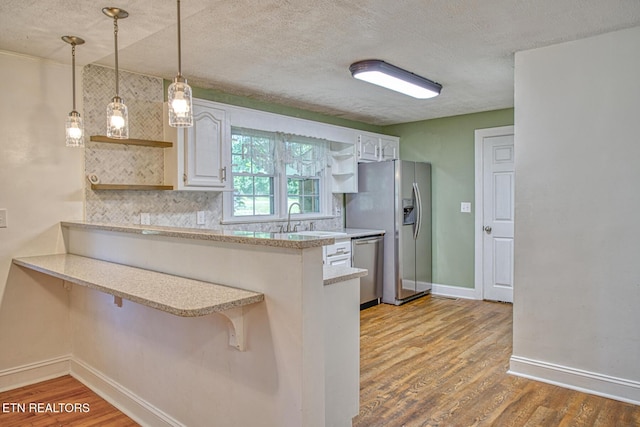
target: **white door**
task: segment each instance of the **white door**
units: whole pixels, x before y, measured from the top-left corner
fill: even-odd
[[[480,254],[476,253],[476,257],[480,256],[480,260],[476,260],[476,268],[480,268],[482,272],[476,272],[476,277],[481,279],[482,299],[513,302],[514,252],[514,183],[515,175],[513,126],[499,128],[476,130],[476,149],[481,151],[481,199],[477,206],[477,218],[476,225],[478,226],[476,251],[480,250]]]

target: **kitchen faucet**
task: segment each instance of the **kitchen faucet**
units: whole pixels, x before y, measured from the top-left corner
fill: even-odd
[[[303,213],[301,205],[297,202],[293,202],[289,207],[288,212],[287,224],[286,228],[284,232],[288,233],[292,231],[290,225],[291,212],[291,208],[295,205],[297,205],[299,209],[299,213]],[[297,224],[296,226],[293,228],[297,228]],[[295,231],[297,230],[292,230]]]

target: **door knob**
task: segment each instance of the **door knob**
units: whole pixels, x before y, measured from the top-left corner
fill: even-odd
[[[490,234],[492,230],[492,227],[490,226],[486,226],[485,225],[484,230],[487,234]]]

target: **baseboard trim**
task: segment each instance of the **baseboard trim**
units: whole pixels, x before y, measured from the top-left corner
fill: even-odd
[[[0,371],[0,392],[14,389],[70,374],[70,363],[71,355],[64,355],[37,362],[28,364]]]
[[[477,298],[475,289],[448,285],[445,285],[433,283],[431,291],[432,295],[454,298],[458,298],[475,300],[479,298]]]
[[[185,427],[185,425],[179,422],[161,410],[97,370],[80,360],[74,358],[70,360],[71,375],[91,389],[97,394],[117,408],[138,423],[142,425],[165,426]]]
[[[640,382],[624,379],[587,371],[516,356],[512,356],[510,360],[510,374],[559,386],[632,404],[640,405]]]

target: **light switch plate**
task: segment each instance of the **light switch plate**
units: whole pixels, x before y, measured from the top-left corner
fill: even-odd
[[[469,202],[461,202],[460,212],[465,213],[470,213],[471,211],[471,203]]]
[[[150,225],[150,214],[148,213],[141,213],[140,216],[140,221],[141,225]]]
[[[197,215],[196,222],[197,225],[204,225],[205,223],[205,211],[197,211]]]
[[[0,228],[6,228],[8,227],[7,218],[7,209],[0,209]]]

